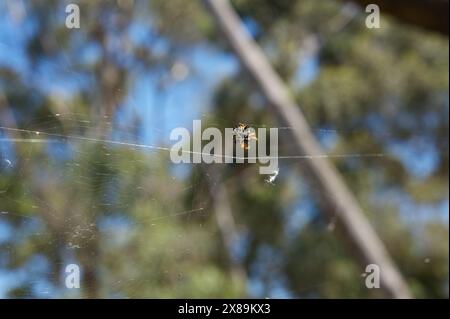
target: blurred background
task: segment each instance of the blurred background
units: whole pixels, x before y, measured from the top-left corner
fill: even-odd
[[[360,263],[355,250],[337,226],[333,206],[326,209],[319,203],[325,198],[335,196],[316,188],[302,168],[307,158],[280,159],[280,173],[273,185],[266,184],[257,164],[173,164],[164,148],[171,147],[170,131],[177,126],[191,129],[194,118],[221,130],[243,121],[255,127],[280,127],[280,156],[298,155],[288,136],[290,127],[281,127],[267,100],[244,69],[202,1],[171,0],[47,1],[0,0],[0,298],[378,298],[386,296],[382,289],[367,289],[364,280],[365,265]],[[413,11],[417,3],[427,3],[430,12],[447,1],[411,1],[411,8],[384,13],[381,6],[381,28],[367,29],[364,1],[264,0],[236,0],[231,2],[245,25],[298,102],[315,135],[328,154],[358,154],[381,153],[383,157],[347,156],[329,158],[346,182],[416,298],[449,298],[448,94],[449,55],[448,30],[440,28],[426,10]],[[80,290],[65,287],[65,267],[71,263],[81,266]],[[66,28],[67,4],[80,5],[80,29]]]

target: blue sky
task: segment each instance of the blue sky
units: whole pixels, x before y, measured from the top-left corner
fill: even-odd
[[[126,123],[135,115],[142,120],[142,128],[139,143],[154,145],[167,145],[169,141],[168,137],[171,129],[175,127],[191,127],[193,119],[198,119],[209,112],[214,89],[221,81],[239,70],[239,63],[233,55],[215,50],[205,44],[200,44],[185,53],[178,62],[187,67],[188,77],[178,81],[173,81],[162,91],[159,85],[161,79],[157,73],[133,72],[129,91],[123,102],[117,118],[117,124]],[[92,79],[79,72],[67,56],[62,56],[55,60],[41,62],[38,70],[32,70],[25,53],[26,40],[33,34],[36,23],[32,20],[26,19],[19,23],[15,22],[8,13],[5,2],[0,2],[0,66],[11,66],[25,79],[30,79],[29,87],[35,87],[48,94],[55,94],[69,99],[81,87],[89,84]],[[425,143],[423,147],[424,152],[415,152],[415,148],[407,145],[392,145],[392,152],[401,158],[407,169],[414,174],[425,177],[432,172],[437,163],[436,150]],[[398,196],[395,200],[401,201],[407,219],[412,208],[422,212],[419,216],[428,216],[431,211],[437,211],[444,222],[448,222],[448,200],[431,207],[420,207],[409,199]],[[320,70],[320,66],[317,57],[311,57],[302,63],[297,73],[296,80],[299,86],[304,86],[314,80]],[[0,298],[5,296],[7,288],[25,278],[24,269],[13,274],[1,270],[2,263],[0,260]],[[306,222],[305,217],[312,208],[299,202],[293,209],[293,213],[289,222],[297,230]],[[144,41],[154,33],[146,26],[136,21],[130,28],[130,38],[137,43]],[[82,61],[94,63],[99,57],[99,49],[93,45],[85,45],[79,53]],[[0,214],[0,243],[15,239],[11,226],[1,220]],[[289,295],[283,288],[282,283],[277,282],[274,288],[272,297],[284,297]],[[154,46],[163,53],[168,47],[165,39],[159,39]],[[261,288],[261,283],[256,279],[251,281],[251,288],[257,295]],[[253,21],[245,21],[252,34],[259,32],[257,24]],[[32,262],[40,266],[38,270],[45,271],[45,262],[37,256]],[[0,142],[0,150],[4,155],[8,147],[7,143]],[[38,282],[38,289],[45,291],[46,282]],[[7,156],[13,159],[13,154]],[[330,136],[329,141],[334,141]]]

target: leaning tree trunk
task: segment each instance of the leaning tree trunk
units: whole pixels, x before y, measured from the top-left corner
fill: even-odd
[[[249,34],[238,17],[228,0],[204,0],[215,18],[216,22],[243,65],[256,82],[285,125],[292,127],[291,133],[297,150],[302,154],[309,155],[325,154],[315,138],[303,114],[290,95],[286,86],[270,64],[262,50]],[[337,220],[345,234],[355,246],[363,264],[377,264],[381,270],[381,288],[390,296],[396,298],[410,298],[411,296],[407,285],[388,253],[384,245],[375,232],[352,193],[348,188],[335,168],[325,157],[305,161],[304,168],[318,188],[320,192],[334,195],[323,197],[327,207],[332,207],[336,214]]]

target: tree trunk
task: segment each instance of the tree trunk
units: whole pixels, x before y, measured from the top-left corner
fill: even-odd
[[[324,153],[321,147],[315,138],[299,107],[289,94],[287,88],[268,61],[262,50],[249,34],[243,25],[238,16],[227,0],[204,0],[207,6],[214,16],[218,26],[222,31],[231,46],[245,68],[255,80],[266,97],[282,120],[284,125],[292,127],[291,133],[297,149],[301,154],[310,155],[319,155]],[[343,231],[355,246],[362,259],[363,265],[376,264],[381,268],[381,287],[390,297],[399,298],[411,298],[410,292],[404,280],[386,250],[384,245],[371,226],[351,191],[347,187],[334,166],[325,158],[315,158],[304,162],[304,167],[317,186],[320,192],[334,195],[324,197],[327,206],[332,207],[336,214],[337,219]]]

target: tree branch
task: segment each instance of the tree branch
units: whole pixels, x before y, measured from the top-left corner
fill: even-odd
[[[233,277],[237,280],[242,281],[247,281],[247,275],[243,266],[237,261],[233,257],[232,253],[233,249],[233,245],[237,239],[237,227],[234,219],[226,186],[220,182],[219,172],[214,169],[207,170],[209,177],[207,181],[209,187],[211,198],[212,196],[216,220],[219,228],[224,245],[227,251],[228,259]]]
[[[297,149],[300,153],[310,155],[325,154],[315,138],[303,114],[290,95],[287,88],[268,61],[262,50],[249,34],[228,0],[204,0],[207,6],[215,18],[216,22],[243,65],[249,73],[256,81],[262,91],[286,126],[292,127],[291,133]],[[361,209],[354,196],[345,184],[336,169],[324,157],[312,160],[305,161],[305,168],[321,192],[334,195],[324,197],[327,205],[334,208],[339,223],[358,251],[364,265],[369,264],[377,264],[381,270],[381,287],[390,296],[396,298],[411,298],[410,292],[404,280],[391,259],[384,245],[371,226]]]

